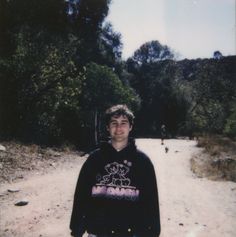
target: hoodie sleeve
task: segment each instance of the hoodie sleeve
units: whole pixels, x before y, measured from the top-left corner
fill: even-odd
[[[72,211],[71,219],[70,223],[71,235],[77,237],[82,237],[83,234],[86,230],[85,222],[86,220],[86,213],[87,201],[89,198],[89,192],[90,188],[88,183],[88,160],[87,160],[82,167],[79,175],[74,195],[74,199]]]
[[[159,204],[158,191],[157,185],[156,176],[153,164],[152,164],[150,160],[147,165],[147,169],[145,183],[146,190],[144,198],[146,213],[147,220],[146,224],[148,229],[149,230],[151,235],[149,236],[155,236],[155,237],[159,236],[161,231],[160,218]]]

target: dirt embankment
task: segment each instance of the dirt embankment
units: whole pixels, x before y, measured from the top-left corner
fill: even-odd
[[[199,138],[198,143],[197,141],[197,146],[202,148],[203,152],[196,155],[192,157],[191,162],[191,169],[199,178],[206,177],[212,180],[219,180],[232,181],[236,182],[236,142],[228,138],[219,136],[207,136]]]
[[[51,147],[44,148],[38,145],[33,144],[31,145],[25,145],[18,142],[2,142],[0,145],[0,183],[5,182],[12,182],[18,180],[35,173],[44,174],[54,170],[59,166],[69,162],[73,162],[74,159],[79,156],[83,156],[85,153],[77,151],[69,147],[63,147],[59,148],[55,147]]]

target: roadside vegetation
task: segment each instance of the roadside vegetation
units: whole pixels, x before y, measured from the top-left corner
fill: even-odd
[[[202,178],[205,177],[209,178],[213,180],[223,180],[232,181],[236,182],[236,142],[230,138],[216,135],[210,135],[204,136],[199,138],[198,141],[197,146],[202,148],[203,152],[198,156],[194,156],[191,160],[191,169],[197,176]]]
[[[67,162],[67,163],[72,162],[76,159],[83,159],[82,157],[85,153],[77,150],[74,146],[64,145],[60,147],[49,147],[41,146],[34,144],[25,144],[18,142],[13,141],[9,142],[2,142],[0,152],[0,183],[7,182],[13,182],[17,180],[23,179],[32,173],[44,174],[53,170],[59,166]]]

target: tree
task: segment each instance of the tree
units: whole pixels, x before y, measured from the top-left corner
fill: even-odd
[[[111,24],[110,23],[106,23],[103,27],[101,32],[99,36],[99,46],[101,57],[101,64],[105,64],[111,67],[114,67],[114,69],[119,62],[120,62],[121,58],[122,51],[121,51],[123,46],[121,42],[121,34],[114,31]]]
[[[137,115],[136,120],[137,127],[139,128],[139,133],[146,136],[154,135],[157,136],[160,131],[161,124],[166,124],[170,133],[175,134],[178,129],[178,124],[182,122],[185,118],[187,102],[185,102],[184,97],[178,92],[181,90],[177,90],[177,84],[178,68],[176,62],[172,60],[163,60],[153,63],[146,63],[141,65],[137,68],[133,70],[133,78],[129,74],[130,81],[130,85],[136,90],[139,95],[141,99],[141,108]]]
[[[189,88],[189,92],[185,95],[190,104],[187,115],[188,119],[188,124],[192,124],[193,128],[199,132],[222,133],[227,118],[229,114],[230,105],[231,101],[235,98],[235,82],[233,78],[235,77],[235,68],[231,65],[235,64],[235,58],[225,58],[218,60],[209,59],[211,60],[200,60],[195,63],[195,70],[192,74],[191,79],[187,83]]]
[[[76,16],[74,16],[70,26],[74,34],[79,38],[80,42],[80,47],[77,48],[77,54],[78,66],[81,67],[85,66],[88,63],[92,61],[100,64],[104,64],[104,52],[101,48],[101,42],[104,43],[104,40],[102,40],[103,34],[106,30],[105,28],[103,31],[103,22],[108,13],[109,8],[110,0],[81,0],[79,1],[73,1],[76,5]]]
[[[155,41],[151,41],[144,44],[137,50],[135,51],[133,56],[131,58],[133,61],[139,65],[146,63],[152,63],[157,62],[163,60],[169,59],[173,59],[174,58],[174,54],[171,49],[167,46],[165,45],[161,45],[157,40]]]
[[[34,32],[41,31],[45,31],[49,30],[55,34],[57,33],[61,35],[66,31],[67,19],[65,0],[45,0],[41,1],[33,0],[26,0],[22,1],[14,0],[10,1],[4,0],[0,0],[0,11],[3,11],[4,14],[0,14],[1,19],[0,28],[1,37],[0,52],[4,52],[4,55],[9,55],[14,52],[17,46],[17,41],[15,41],[15,34],[17,34],[21,31],[22,27],[28,27]]]
[[[139,99],[132,89],[127,86],[123,85],[121,81],[113,71],[113,70],[106,66],[102,66],[94,63],[91,63],[86,66],[85,73],[85,80],[83,84],[83,92],[82,97],[83,105],[83,109],[89,113],[87,114],[94,114],[94,126],[92,125],[91,121],[84,119],[88,122],[86,126],[90,127],[94,127],[95,134],[95,143],[99,142],[98,141],[98,132],[100,125],[99,126],[100,121],[99,119],[101,114],[104,110],[112,105],[117,104],[126,104],[133,108],[137,108],[139,104]]]
[[[223,56],[221,52],[219,51],[215,51],[213,55],[213,58],[216,59],[221,59]]]
[[[83,77],[80,72],[76,69],[73,57],[75,49],[72,47],[73,43],[67,42],[59,41],[54,45],[45,45],[44,53],[40,55],[34,54],[34,48],[39,46],[36,43],[28,41],[28,44],[19,45],[19,49],[14,56],[15,60],[15,71],[18,71],[17,78],[19,80],[17,97],[18,101],[17,107],[18,109],[19,127],[18,132],[20,136],[27,140],[33,139],[39,142],[49,143],[60,142],[64,134],[62,127],[65,127],[61,119],[59,123],[59,117],[66,116],[66,111],[73,110],[75,114],[79,109],[79,101],[78,99],[81,92],[81,88],[83,81]],[[42,60],[40,63],[35,56],[41,56]],[[23,47],[29,45],[32,47]],[[30,65],[29,61],[33,61]]]
[[[1,35],[0,50],[1,54],[0,61],[1,70],[0,75],[1,85],[0,89],[1,101],[1,133],[5,132],[10,136],[46,142],[56,142],[73,137],[79,127],[83,124],[80,107],[81,86],[83,82],[83,66],[91,60],[107,63],[115,65],[116,56],[118,56],[119,39],[119,35],[113,34],[111,27],[103,31],[102,24],[108,12],[109,0],[103,0],[99,1],[91,0],[87,0],[73,1],[76,7],[75,16],[72,20],[68,10],[68,2],[63,0],[50,0],[38,1],[34,0],[19,1],[15,0],[11,1],[1,0],[0,13],[1,13],[0,30]],[[117,51],[109,52],[114,45],[115,43],[117,47]],[[101,40],[103,46],[107,46],[105,50],[101,49]],[[70,114],[70,121],[67,120],[67,114]],[[75,125],[74,130],[71,129],[71,124]],[[110,36],[110,42],[106,37]],[[7,108],[11,105],[11,110]],[[99,39],[103,36],[103,40]]]

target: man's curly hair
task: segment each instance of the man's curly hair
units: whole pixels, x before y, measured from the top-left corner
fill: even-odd
[[[109,125],[111,118],[111,117],[115,116],[119,117],[120,116],[126,116],[128,118],[130,125],[133,125],[134,121],[134,117],[135,119],[133,112],[126,106],[128,105],[121,104],[117,104],[119,105],[115,105],[106,110],[105,115],[105,119],[106,125]]]

